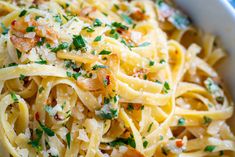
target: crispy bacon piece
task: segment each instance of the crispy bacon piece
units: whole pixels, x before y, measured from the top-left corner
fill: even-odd
[[[33,48],[34,47],[35,47],[40,38],[40,37],[44,37],[51,42],[53,42],[57,41],[58,37],[57,33],[51,28],[49,26],[45,25],[41,25],[33,18],[35,17],[30,17],[30,18],[27,23],[24,17],[20,18],[20,19],[12,21],[11,26],[11,38],[10,36],[11,41],[15,48],[22,52],[27,52]],[[29,27],[34,27],[34,31],[29,33],[35,33],[30,37],[25,35],[30,32],[26,32],[26,29]]]
[[[140,152],[135,149],[131,147],[128,147],[128,150],[124,153],[122,157],[144,157],[144,155],[140,153]]]
[[[130,17],[136,21],[142,21],[147,19],[149,17],[140,10],[138,10],[130,14]]]

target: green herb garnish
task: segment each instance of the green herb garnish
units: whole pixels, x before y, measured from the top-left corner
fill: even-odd
[[[184,118],[180,118],[179,120],[178,118],[178,125],[181,126],[185,125],[185,119]]]
[[[25,75],[21,74],[20,75],[19,80],[23,80],[27,77]]]
[[[35,31],[35,27],[34,26],[30,26],[26,28],[26,32],[34,32]]]
[[[203,120],[204,120],[203,124],[206,125],[210,124],[212,121],[213,120],[209,117],[205,116],[203,116]]]
[[[149,66],[153,66],[155,63],[155,62],[150,60],[149,62]]]
[[[70,148],[71,136],[70,132],[69,131],[66,135],[66,140],[68,147],[69,148]]]
[[[82,36],[80,35],[74,35],[73,39],[73,43],[77,50],[79,50],[85,47],[86,47],[85,41],[84,40]]]
[[[96,116],[97,114],[100,118],[105,119],[113,119],[117,117],[118,115],[118,111],[115,109],[110,106],[112,105],[106,104],[100,109],[101,110],[96,111]]]
[[[95,70],[103,68],[107,68],[108,67],[104,65],[100,65],[96,64],[92,67],[92,70]]]
[[[148,127],[147,132],[150,132],[153,125],[153,121]]]
[[[6,27],[3,23],[1,23],[2,33],[4,35],[8,34],[9,29],[7,28]]]
[[[144,141],[143,143],[143,147],[146,148],[148,144],[148,141]]]
[[[25,16],[27,12],[27,10],[22,10],[19,15],[19,17]]]
[[[206,152],[213,152],[213,150],[217,147],[213,145],[209,145],[205,147],[204,150]]]
[[[49,136],[51,137],[55,135],[55,133],[49,128],[45,125],[44,125],[39,121],[38,121],[40,126],[45,133]]]
[[[16,49],[16,53],[19,60],[21,58],[22,54],[18,49]]]
[[[132,23],[133,25],[133,22],[131,18],[125,14],[121,14],[121,17],[126,23],[131,25]]]
[[[94,27],[98,27],[102,25],[102,23],[99,19],[95,19],[94,23],[93,24]]]
[[[15,93],[13,92],[10,93],[12,100],[16,103],[20,102],[19,101]]]
[[[98,54],[101,55],[107,55],[111,54],[111,51],[103,50]]]
[[[40,64],[47,64],[47,61],[45,60],[40,59],[42,60],[38,61],[35,61],[35,63]]]
[[[94,40],[94,42],[97,42],[101,40],[102,36],[97,36]]]
[[[56,47],[51,50],[52,52],[56,52],[60,50],[62,50],[68,48],[69,44],[66,42],[64,42],[60,44]]]
[[[170,91],[170,86],[168,82],[164,82],[163,88],[163,92],[166,93],[168,93],[169,89]]]

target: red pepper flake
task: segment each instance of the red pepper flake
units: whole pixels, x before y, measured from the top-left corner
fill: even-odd
[[[11,23],[12,27],[13,26],[16,24],[16,20],[13,20]]]
[[[36,112],[35,117],[35,118],[38,122],[40,117],[38,112]]]
[[[180,148],[184,145],[183,144],[182,140],[177,140],[176,142],[176,146],[179,148]]]

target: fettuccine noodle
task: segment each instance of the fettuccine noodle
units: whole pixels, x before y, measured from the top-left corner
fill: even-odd
[[[233,103],[213,66],[217,64],[226,54],[214,36],[203,32],[193,27],[188,17],[175,8],[171,2],[160,0],[155,2],[148,0],[135,0],[131,1],[119,0],[9,0],[0,1],[0,131],[0,156],[5,157],[78,157],[162,157],[166,156],[191,157],[233,156],[235,151],[235,138],[226,121],[233,115]]]

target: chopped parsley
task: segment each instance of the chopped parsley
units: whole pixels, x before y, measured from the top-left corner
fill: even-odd
[[[114,8],[117,10],[121,9],[120,8],[117,4],[114,4]]]
[[[26,76],[22,74],[20,74],[19,80],[24,80]]]
[[[19,60],[21,58],[22,54],[18,49],[16,49],[16,53]]]
[[[40,64],[47,64],[47,61],[45,60],[40,59],[42,60],[38,61],[35,61],[35,63]]]
[[[19,103],[17,102],[19,101],[15,93],[13,92],[10,93],[12,99],[15,103]]]
[[[205,147],[204,150],[206,152],[213,152],[213,150],[217,147],[213,145],[209,145]]]
[[[98,54],[101,55],[107,55],[111,54],[111,51],[103,50]]]
[[[117,22],[113,22],[112,25],[113,27],[120,28],[126,30],[130,29],[129,28],[121,23]]]
[[[92,67],[92,70],[95,70],[103,68],[108,68],[104,65],[100,65],[96,64]]]
[[[68,71],[66,71],[66,75],[69,77],[72,77],[72,73]]]
[[[161,134],[159,139],[161,142],[164,138]]]
[[[151,44],[150,42],[145,42],[139,45],[137,46],[140,47],[145,47]]]
[[[146,80],[147,80],[147,76],[148,75],[144,74],[143,79]]]
[[[39,93],[43,93],[42,92],[44,89],[45,88],[41,87],[38,89]]]
[[[205,116],[203,116],[203,122],[204,120],[203,124],[206,125],[210,124],[212,121],[213,120],[209,117]]]
[[[19,17],[25,16],[27,12],[27,10],[22,10],[19,15]]]
[[[70,148],[71,136],[70,132],[69,131],[66,135],[66,140],[68,147],[69,148]]]
[[[148,142],[149,141],[144,141],[143,143],[143,147],[146,148],[147,148]]]
[[[55,17],[54,15],[54,20],[57,22],[61,25],[62,24],[62,20],[60,15],[56,15]]]
[[[178,125],[181,126],[185,125],[185,119],[184,118],[180,118],[179,120],[178,118]]]
[[[35,27],[34,26],[30,26],[26,28],[26,32],[34,32],[35,31]]]
[[[18,66],[18,64],[16,63],[11,63],[7,65],[9,66],[7,67]]]
[[[63,42],[56,47],[51,50],[52,52],[56,52],[60,50],[63,50],[69,47],[69,44],[67,42]]]
[[[80,69],[79,68],[76,64],[77,63],[75,63],[70,60],[65,60],[64,62],[66,69],[71,68],[76,71]]]
[[[93,24],[94,27],[98,27],[102,25],[102,23],[99,19],[95,19],[94,23]]]
[[[163,59],[161,59],[160,62],[161,64],[165,64],[167,62]]]
[[[94,42],[97,42],[101,40],[102,36],[97,36],[94,40]]]
[[[134,108],[132,104],[130,103],[128,103],[127,110],[130,111],[134,110]]]
[[[81,72],[76,72],[78,73],[73,73],[72,76],[76,81],[80,75],[81,77]]]
[[[1,23],[2,33],[4,35],[8,34],[9,29],[7,28],[6,27],[3,23]]]
[[[83,30],[85,30],[90,33],[96,31],[91,27],[87,27],[89,26],[83,28]]]
[[[109,33],[111,37],[117,40],[119,37],[119,35],[115,29],[111,29],[110,33]]]
[[[169,89],[170,91],[170,86],[168,82],[164,82],[163,88],[163,92],[166,93],[168,93]]]
[[[153,125],[153,121],[148,127],[147,132],[150,132]]]
[[[126,138],[119,138],[109,143],[110,146],[113,147],[125,145],[129,145],[134,148],[136,147],[135,139],[134,141],[133,136],[132,134],[130,137]]]
[[[41,151],[42,149],[42,147],[40,145],[40,141],[42,137],[43,133],[43,131],[39,129],[35,129],[37,130],[35,131],[37,136],[38,137],[34,140],[29,141],[28,144],[32,146],[34,149],[35,147],[37,151]]]
[[[118,116],[118,112],[117,109],[112,108],[110,104],[105,104],[100,110],[96,111],[96,115],[103,119],[111,119],[109,120],[116,118]]]
[[[41,37],[37,43],[37,46],[41,46],[45,43],[46,39],[45,37]]]
[[[121,17],[126,23],[131,25],[132,23],[133,25],[133,22],[131,18],[127,15],[125,14],[121,14]]]
[[[112,147],[121,146],[126,144],[127,139],[119,138],[109,143],[110,146]]]
[[[81,35],[74,35],[73,39],[73,43],[76,49],[79,50],[85,47],[86,47],[85,41]]]
[[[155,63],[155,62],[150,60],[149,62],[149,66],[153,66]]]
[[[44,125],[39,121],[38,121],[41,128],[47,135],[51,137],[55,135],[55,133],[49,128],[45,125]]]

